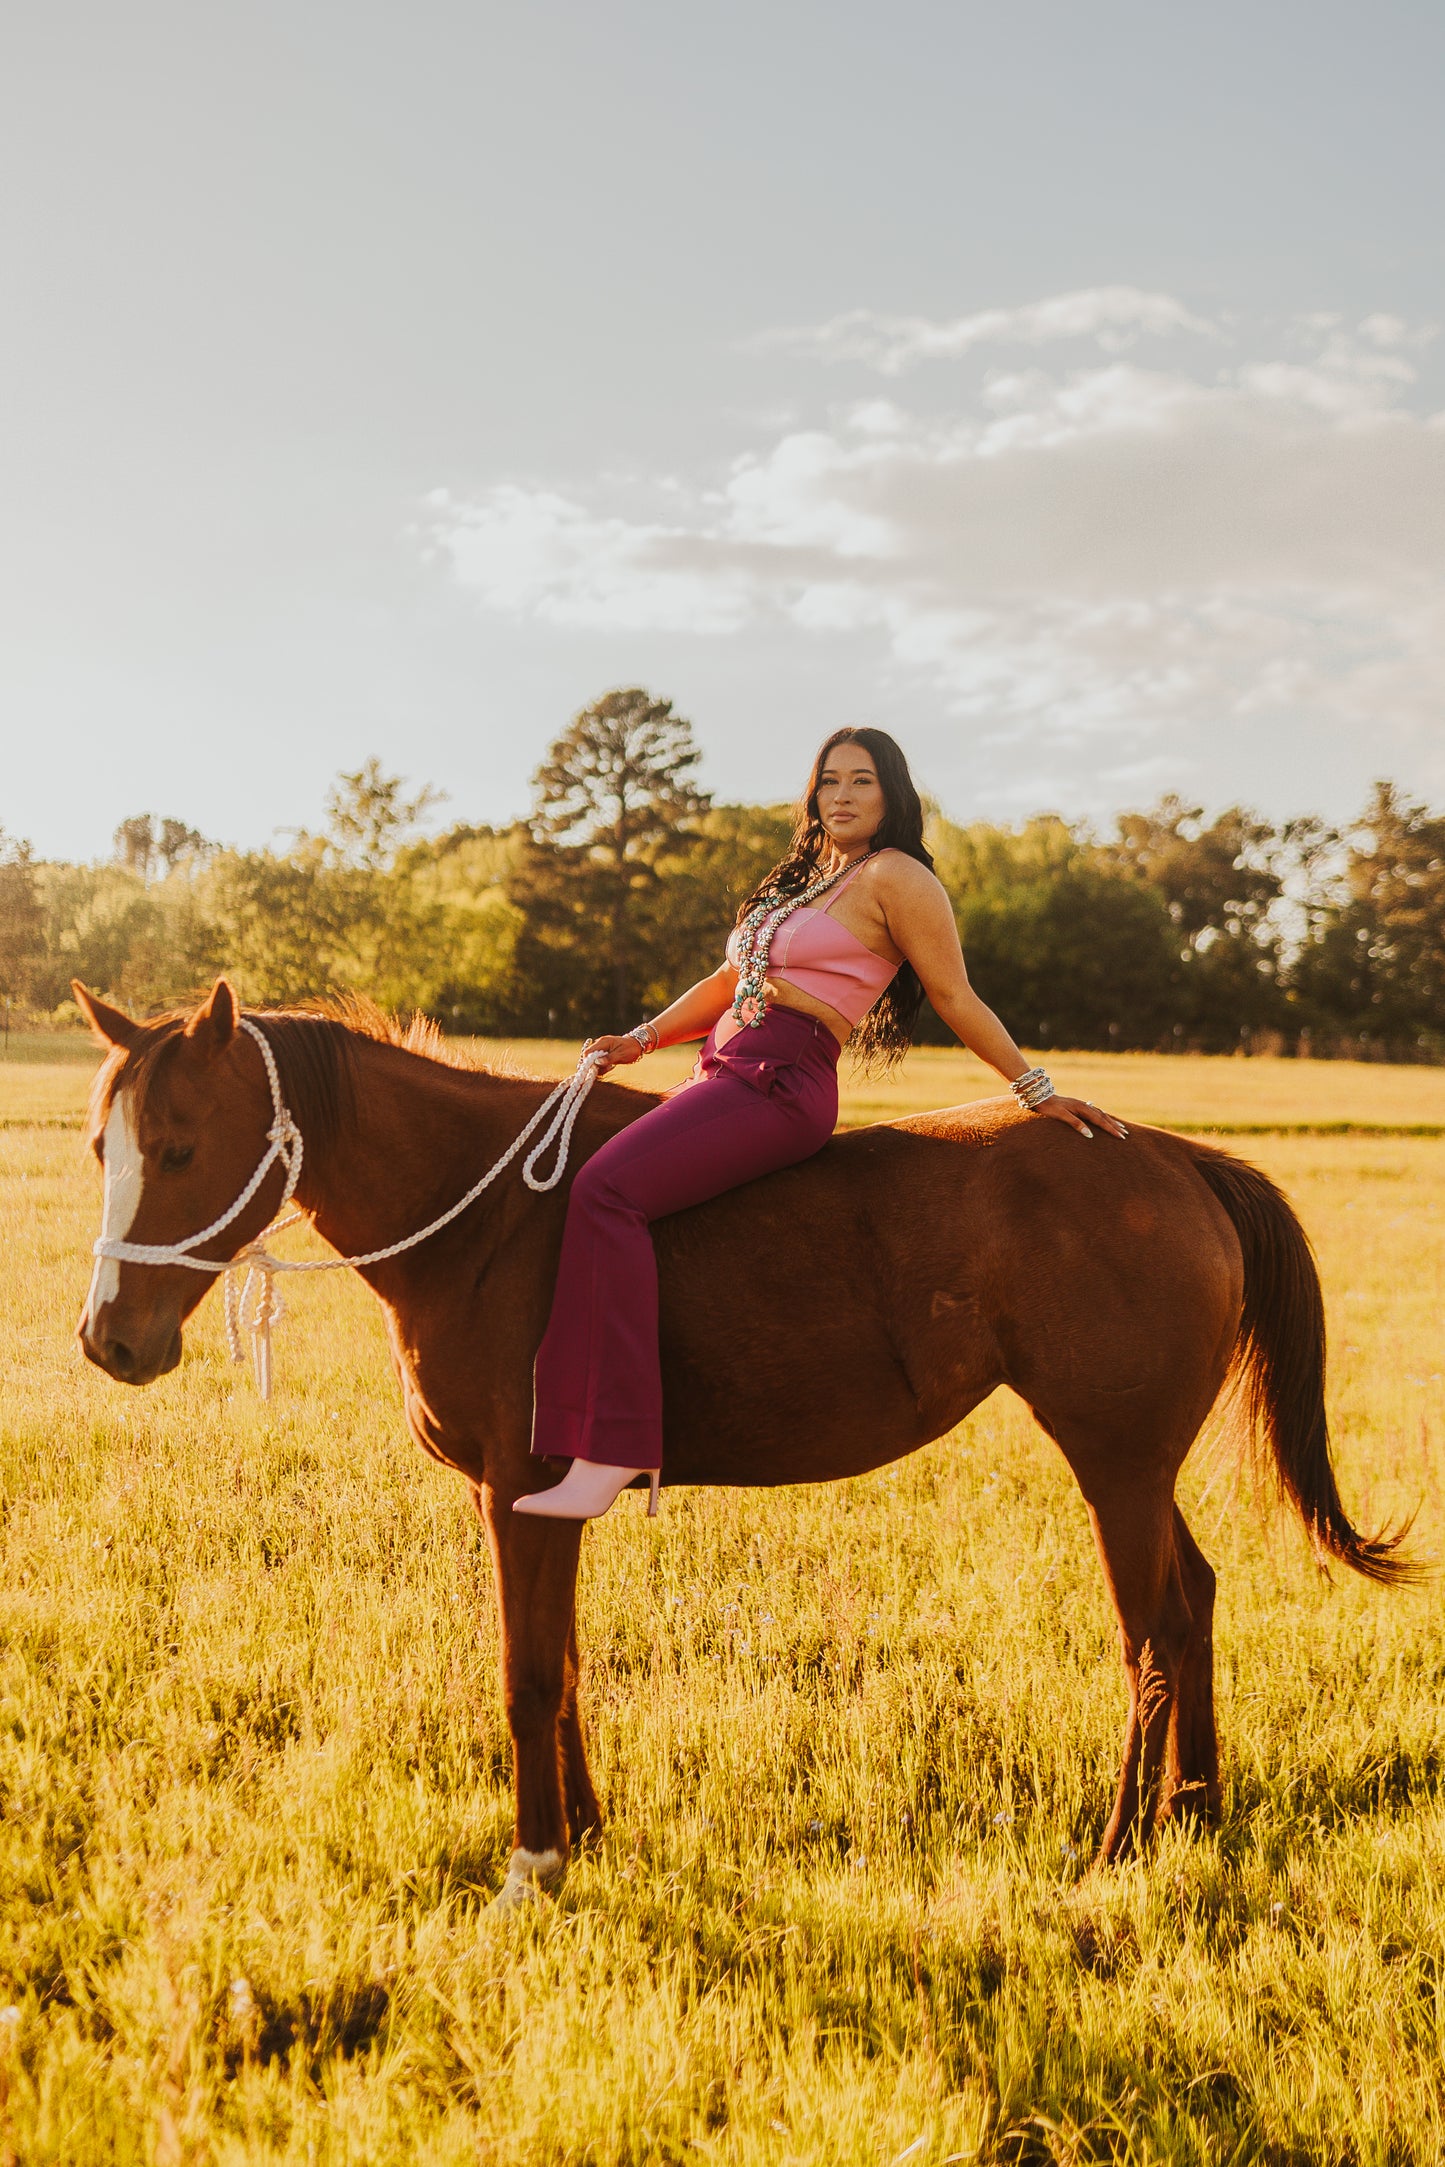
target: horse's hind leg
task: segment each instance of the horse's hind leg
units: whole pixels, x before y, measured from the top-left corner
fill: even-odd
[[[1199,1549],[1176,1504],[1172,1517],[1175,1554],[1190,1615],[1189,1635],[1180,1667],[1173,1721],[1169,1735],[1161,1818],[1209,1823],[1219,1818],[1220,1798],[1217,1737],[1214,1709],[1212,1628],[1215,1596],[1215,1573]]]
[[[1131,1695],[1117,1795],[1101,1848],[1102,1862],[1112,1862],[1141,1848],[1162,1802],[1166,1765],[1192,1620],[1174,1540],[1172,1496],[1157,1479],[1152,1489],[1140,1486],[1137,1477],[1085,1492],[1098,1550],[1119,1621],[1123,1659]]]

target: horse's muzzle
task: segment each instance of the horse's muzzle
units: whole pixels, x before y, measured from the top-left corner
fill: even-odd
[[[143,1331],[130,1327],[119,1331],[103,1316],[89,1329],[82,1325],[79,1335],[85,1356],[117,1381],[136,1386],[147,1385],[175,1368],[181,1360],[182,1340],[180,1320],[173,1315],[163,1316]]]

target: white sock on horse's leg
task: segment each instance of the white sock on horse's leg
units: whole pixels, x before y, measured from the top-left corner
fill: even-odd
[[[508,1911],[536,1901],[546,1892],[556,1887],[565,1874],[566,1860],[556,1848],[533,1852],[518,1846],[512,1852],[506,1877],[500,1891],[488,1909],[494,1913]]]

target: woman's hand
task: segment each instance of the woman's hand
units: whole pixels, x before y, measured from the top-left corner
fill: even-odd
[[[1037,1118],[1048,1117],[1068,1123],[1087,1138],[1091,1138],[1096,1127],[1121,1139],[1127,1139],[1128,1130],[1119,1120],[1093,1104],[1055,1093],[1038,1109]]]
[[[619,1036],[604,1035],[586,1040],[583,1050],[584,1055],[598,1052],[606,1057],[599,1074],[614,1065],[628,1065],[642,1058],[642,1047],[635,1037],[626,1034]]]

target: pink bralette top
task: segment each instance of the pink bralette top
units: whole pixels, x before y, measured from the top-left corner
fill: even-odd
[[[825,907],[803,906],[794,911],[777,930],[769,953],[768,978],[794,986],[831,1007],[852,1026],[858,1023],[890,984],[899,967],[868,948],[830,914],[832,906],[873,858],[867,857],[838,885]],[[728,937],[727,960],[738,968],[738,929]]]

